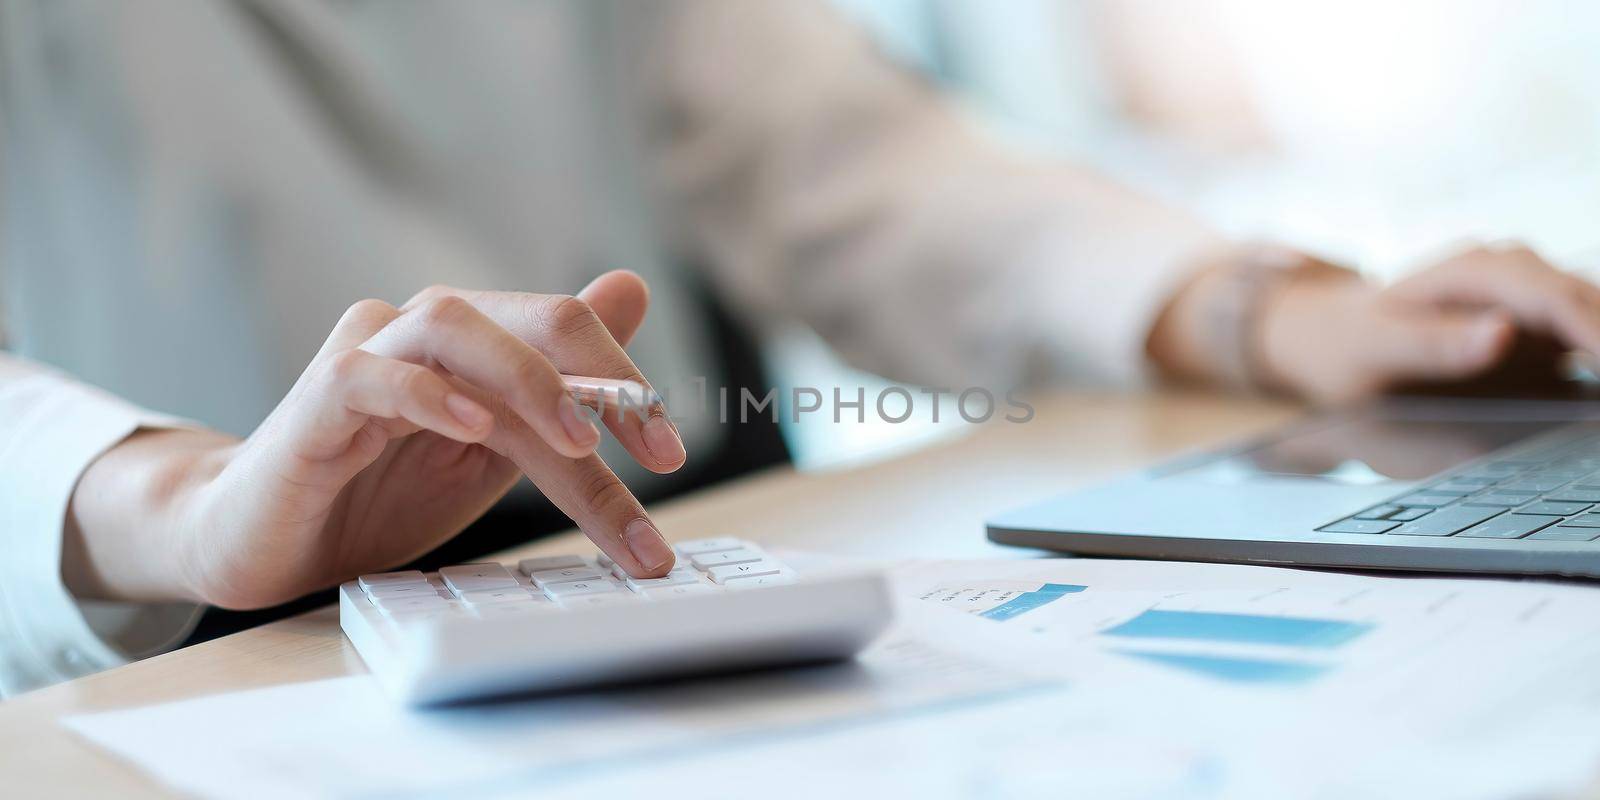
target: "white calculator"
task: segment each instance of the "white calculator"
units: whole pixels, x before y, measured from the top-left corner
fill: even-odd
[[[730,670],[849,658],[875,639],[889,624],[893,610],[885,577],[879,572],[802,576],[749,541],[722,536],[677,544],[678,561],[668,576],[634,580],[604,555],[528,558],[512,568],[493,562],[441,568],[437,574],[411,571],[366,575],[340,586],[340,625],[377,679],[400,701],[418,706],[500,694],[553,690]]]

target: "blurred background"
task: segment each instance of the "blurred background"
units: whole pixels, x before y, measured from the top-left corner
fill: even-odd
[[[1337,2],[1102,0],[824,0],[859,24],[887,56],[937,84],[993,133],[1025,148],[1086,164],[1196,213],[1235,238],[1278,240],[1384,277],[1394,275],[1470,237],[1522,239],[1570,269],[1591,267],[1600,251],[1600,4],[1557,0],[1344,0]],[[54,154],[59,171],[37,170],[76,210],[37,199],[6,209],[20,231],[59,218],[72,219],[92,264],[143,236],[173,246],[179,263],[240,267],[235,249],[272,215],[231,201],[229,175],[187,175],[162,148],[224,151],[263,134],[249,120],[153,115],[150,148],[115,124],[124,113],[113,95],[126,85],[158,97],[214,90],[219,98],[245,97],[231,81],[248,58],[218,62],[214,87],[183,62],[99,59],[115,48],[87,45],[77,56],[34,31],[96,31],[93,19],[111,18],[133,35],[157,36],[205,17],[174,7],[18,3],[39,26],[5,26],[14,55],[38,51],[39,76],[0,68],[0,86],[41,86],[112,118],[47,117],[32,160]],[[117,292],[58,271],[63,308],[19,308],[21,292],[0,293],[17,352],[62,366],[136,400],[243,434],[255,425],[322,339],[322,330],[280,330],[258,319],[239,325],[228,305],[207,312],[211,297],[248,298],[250,288],[222,269],[197,282],[163,266],[167,252],[155,251],[146,267],[173,315],[129,347],[175,350],[166,367],[187,370],[183,357],[231,367],[214,381],[239,385],[209,393],[142,371],[92,347],[95,336],[121,336]],[[318,253],[379,263],[383,249],[431,254],[374,274],[328,272],[327,296],[305,297],[286,272],[266,284],[274,295],[314,305],[309,317],[330,319],[351,300],[391,284],[412,289],[438,279],[429,259],[457,260],[427,220],[389,226],[384,235],[416,239],[373,244],[375,223],[358,214]],[[903,423],[834,421],[818,413],[780,432],[801,469],[821,469],[883,457],[962,430],[960,421],[932,424],[920,413]],[[808,331],[792,327],[762,342],[764,363],[777,387],[834,387],[875,397],[883,382],[847,369]],[[339,2],[324,9],[345,35],[402,36],[384,27],[413,17],[477,35],[473,13],[426,3],[369,15],[382,5]],[[513,68],[465,108],[535,128],[540,109],[491,99],[521,96]],[[539,202],[539,189],[498,175],[516,201],[462,213],[476,225],[521,230],[509,207]],[[239,365],[258,329],[285,339],[277,363]],[[229,8],[264,31],[294,4],[246,3]],[[374,70],[376,84],[430,84],[391,64]],[[453,141],[440,119],[403,116],[429,140]],[[151,210],[190,201],[202,220]],[[299,51],[285,51],[297,71],[325,68]],[[559,52],[561,34],[550,32],[528,50]],[[183,326],[197,324],[214,333],[204,341],[188,341]],[[25,176],[29,163],[0,164],[0,177]],[[553,264],[577,261],[571,253],[534,251]],[[151,158],[151,176],[126,168],[137,157]],[[515,56],[528,44],[512,37],[500,43]],[[472,186],[481,176],[461,173],[451,178]],[[436,32],[417,22],[418,43]],[[427,55],[402,37],[399,50]],[[217,182],[220,196],[194,198]],[[30,327],[55,335],[25,339]],[[637,252],[613,262],[649,261]]]
[[[1027,147],[1067,155],[1195,211],[1229,234],[1285,241],[1378,275],[1393,275],[1468,237],[1522,239],[1564,266],[1581,270],[1600,264],[1600,3],[1482,0],[1291,2],[1240,0],[1176,3],[1155,0],[1016,0],[982,3],[953,0],[832,0],[871,32],[885,52],[951,90],[997,133]],[[960,425],[818,422],[786,425],[785,434],[799,466],[814,469],[884,457],[934,437],[959,435]],[[845,370],[805,333],[798,330],[773,343],[771,362],[782,384],[877,387],[872,378]]]

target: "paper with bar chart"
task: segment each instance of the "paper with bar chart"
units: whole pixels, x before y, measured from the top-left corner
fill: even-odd
[[[1074,559],[913,562],[891,570],[900,607],[895,631],[851,664],[417,711],[395,707],[365,675],[294,684],[69,718],[66,726],[180,789],[199,796],[390,796],[575,797],[658,795],[689,786],[702,795],[815,796],[1285,798],[1577,796],[1600,762],[1600,591],[1584,584],[1441,578],[1394,578],[1233,565]]]
[[[1018,646],[1043,652],[1070,669],[1071,656],[1090,651],[1226,684],[1305,687],[1340,681],[1403,682],[1415,672],[1436,669],[1438,655],[1460,648],[1476,651],[1494,641],[1524,641],[1536,647],[1542,629],[1565,641],[1575,622],[1561,602],[1562,590],[1444,579],[1395,579],[1289,570],[1265,570],[1213,565],[1161,565],[1162,578],[1130,583],[1127,562],[1060,560],[1056,561],[924,562],[902,568],[898,584],[905,596],[987,620],[1022,637]],[[1592,603],[1587,592],[1570,599]]]

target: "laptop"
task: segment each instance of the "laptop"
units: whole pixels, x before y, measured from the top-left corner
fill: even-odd
[[[1181,459],[1114,482],[993,517],[987,522],[988,538],[1000,543],[1087,555],[1350,568],[1559,575],[1600,577],[1600,402],[1576,400],[1507,400],[1410,398],[1386,400],[1352,409],[1320,413],[1270,435],[1232,447]]]

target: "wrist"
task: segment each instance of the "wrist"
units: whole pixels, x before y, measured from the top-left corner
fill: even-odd
[[[1304,286],[1362,282],[1358,273],[1281,246],[1246,244],[1213,251],[1196,260],[1194,276],[1173,296],[1153,327],[1147,346],[1150,357],[1167,376],[1182,380],[1226,386],[1241,390],[1297,394],[1292,378],[1274,358],[1280,349],[1273,346],[1285,299],[1298,294]]]
[[[1337,401],[1346,394],[1345,384],[1328,353],[1329,338],[1337,339],[1365,318],[1379,288],[1354,272],[1286,281],[1265,301],[1253,332],[1263,381],[1276,391],[1317,402]]]
[[[148,429],[135,432],[91,463],[80,478],[69,505],[63,540],[62,576],[69,590],[81,598],[142,601],[204,601],[198,590],[192,544],[197,494],[217,475],[234,440],[214,432],[180,429]]]

